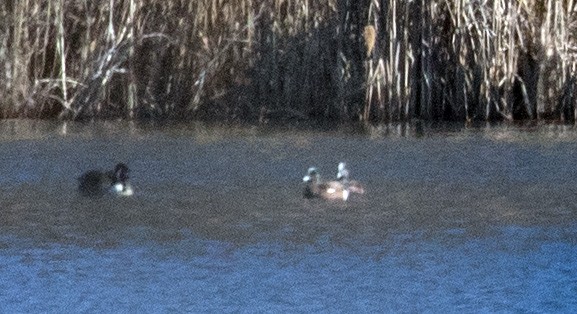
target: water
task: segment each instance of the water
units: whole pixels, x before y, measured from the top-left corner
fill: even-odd
[[[158,126],[116,122],[82,124],[23,121],[0,121],[0,312],[513,312],[575,312],[577,308],[577,172],[574,153],[577,149],[577,130],[562,126],[463,128],[426,128],[423,132],[415,127],[372,128],[365,133],[351,127],[335,130],[253,127],[208,126],[199,124]],[[334,177],[339,160],[347,160],[352,176],[366,184],[366,195],[353,195],[347,203],[302,199],[302,177],[309,166],[317,166],[326,179]],[[131,166],[135,197],[88,199],[76,195],[76,177],[90,168],[110,168],[120,160]]]

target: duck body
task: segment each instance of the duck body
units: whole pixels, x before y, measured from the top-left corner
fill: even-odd
[[[110,194],[120,196],[130,196],[133,194],[133,190],[129,182],[129,169],[124,163],[118,163],[113,171],[104,172],[96,170],[92,170],[85,173],[80,177],[78,178],[79,182],[79,186],[78,188],[81,195],[95,197],[102,196],[106,194]]]
[[[348,189],[351,193],[364,194],[365,192],[363,185],[359,182],[355,180],[352,180],[348,182]]]
[[[342,200],[347,201],[349,194],[349,192],[341,182],[337,181],[333,181],[321,182],[319,173],[315,167],[310,167],[307,174],[303,179],[306,184],[305,188],[303,193],[305,198],[318,198],[330,200]]]
[[[347,168],[346,167],[346,163],[344,162],[340,162],[338,166],[337,181],[342,183],[345,188],[351,193],[364,194],[365,192],[363,185],[358,181],[356,180],[350,180],[349,177],[349,172]]]
[[[87,196],[100,196],[104,195],[108,188],[111,186],[112,182],[108,174],[97,170],[92,170],[85,173],[80,177],[78,178],[79,182],[79,191],[82,195]]]

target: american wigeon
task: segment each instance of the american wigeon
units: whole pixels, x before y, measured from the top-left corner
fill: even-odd
[[[335,181],[321,182],[320,175],[318,171],[315,167],[308,168],[307,175],[302,179],[306,184],[304,191],[304,197],[307,198],[338,199],[346,201],[349,195],[349,192],[340,181]]]
[[[118,163],[113,171],[101,172],[103,171],[94,170],[88,171],[78,178],[79,182],[79,192],[85,196],[101,196],[107,193],[120,196],[129,196],[133,195],[133,190],[129,182],[129,169],[125,163]]]
[[[349,172],[347,168],[346,167],[346,163],[344,162],[340,162],[338,166],[337,181],[341,182],[349,192],[353,193],[364,194],[364,188],[362,184],[358,181],[349,179]]]

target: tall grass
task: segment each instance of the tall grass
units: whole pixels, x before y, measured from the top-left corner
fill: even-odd
[[[418,0],[412,1],[390,0],[335,0],[321,1],[299,0],[203,0],[199,1],[119,0],[85,1],[75,0],[0,1],[0,117],[30,117],[74,119],[100,117],[268,120],[317,119],[388,121],[417,119],[458,121],[544,119],[575,121],[576,69],[577,8],[574,0]]]

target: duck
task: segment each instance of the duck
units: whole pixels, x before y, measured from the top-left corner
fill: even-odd
[[[127,165],[123,163],[118,163],[112,171],[103,172],[98,170],[90,170],[78,178],[79,182],[79,191],[82,196],[102,196],[105,194],[110,194],[120,196],[129,196],[133,195],[133,189],[129,182],[129,173],[130,171]]]
[[[364,194],[365,192],[363,185],[358,181],[356,180],[350,180],[349,177],[349,172],[347,168],[346,167],[346,163],[341,161],[338,165],[337,180],[339,182],[341,182],[350,193]]]
[[[347,201],[349,194],[349,190],[345,188],[342,182],[336,181],[321,182],[320,177],[318,170],[314,167],[310,167],[307,172],[307,175],[303,176],[303,180],[306,184],[304,191],[304,198],[318,198],[330,200],[340,200]]]

